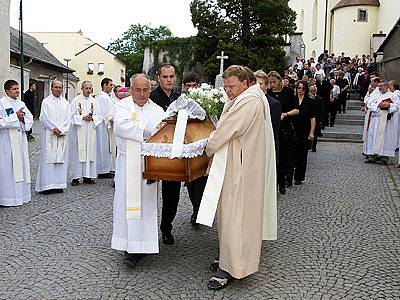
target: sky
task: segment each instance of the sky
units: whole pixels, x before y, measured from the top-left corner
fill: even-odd
[[[156,27],[160,25],[168,26],[172,32],[174,36],[181,37],[196,35],[196,30],[191,22],[190,7],[191,0],[113,0],[109,1],[101,0],[68,0],[64,1],[48,0],[23,0],[23,22],[24,32],[75,32],[82,30],[85,36],[106,47],[111,41],[120,37],[124,31],[128,29],[130,25],[139,23],[145,25]],[[11,0],[10,22],[11,26],[18,29],[19,7],[20,0]]]

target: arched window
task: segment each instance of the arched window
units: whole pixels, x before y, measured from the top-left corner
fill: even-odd
[[[315,56],[317,56],[316,52],[314,49],[311,54],[311,57],[315,59],[318,58]]]
[[[312,28],[312,39],[316,39],[317,38],[318,20],[318,0],[314,0],[313,11]]]
[[[299,16],[299,26],[298,30],[299,32],[303,32],[304,30],[304,10],[302,10]]]

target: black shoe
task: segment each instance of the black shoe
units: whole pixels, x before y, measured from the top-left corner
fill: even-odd
[[[53,189],[54,193],[62,193],[65,191],[62,189],[54,189],[54,191]]]
[[[280,186],[282,187],[279,187],[279,191],[281,195],[285,195],[286,194],[286,190],[284,186]]]
[[[28,135],[27,138],[29,140],[35,140],[35,139],[32,135]]]
[[[286,181],[286,184],[285,182],[286,187],[290,188],[291,186],[292,188],[292,184],[293,185],[291,181]]]
[[[208,289],[211,290],[220,290],[224,288],[233,280],[232,276],[228,273],[218,268],[216,274],[212,277],[210,279],[208,283]]]
[[[113,188],[115,188],[115,181],[112,185]]]
[[[296,185],[300,185],[303,183],[301,181],[295,180],[294,184]]]
[[[114,178],[114,174],[110,173],[107,173],[103,174],[98,174],[98,178],[101,179],[105,179]]]
[[[172,234],[170,233],[172,232],[168,232],[166,233],[162,233],[162,239],[164,244],[170,245],[174,244],[174,238]]]
[[[312,152],[316,152],[316,148],[312,148]]]
[[[83,183],[88,184],[95,184],[95,181],[93,179],[89,178],[83,178]]]
[[[39,194],[46,195],[52,194],[53,192],[53,190],[49,189],[51,190],[48,190],[40,191]]]
[[[146,255],[147,254],[139,253],[129,253],[126,251],[125,250],[124,254],[126,261],[127,264],[131,267],[135,267],[139,261],[143,259]]]
[[[73,179],[71,183],[72,186],[76,186],[80,184],[79,179]]]

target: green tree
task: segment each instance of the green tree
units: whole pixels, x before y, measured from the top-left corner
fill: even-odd
[[[208,76],[213,77],[219,72],[219,63],[216,58],[222,49],[229,57],[228,63],[246,65],[253,69],[280,70],[284,67],[284,52],[282,47],[285,42],[283,37],[295,31],[295,12],[288,7],[288,0],[193,0],[190,6],[193,24],[198,30],[194,56],[203,66]]]
[[[107,49],[112,52],[122,61],[127,65],[126,75],[129,79],[133,74],[142,72],[145,46],[149,45],[156,41],[161,41],[173,36],[169,28],[165,26],[161,26],[154,28],[147,25],[133,24],[127,31],[122,34],[122,37],[110,43]]]

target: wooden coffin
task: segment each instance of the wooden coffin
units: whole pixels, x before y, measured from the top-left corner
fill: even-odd
[[[203,155],[193,158],[172,159],[166,158],[160,158],[149,156],[144,157],[145,164],[145,170],[142,176],[146,179],[190,182],[204,175],[204,174],[207,169],[209,161],[207,156],[204,152]],[[184,143],[187,144],[201,140],[209,137],[210,133],[215,129],[214,125],[209,121],[202,121],[194,119],[189,119],[187,125],[185,134]],[[160,129],[145,143],[167,143],[172,144],[175,129],[176,119],[172,119],[170,120],[166,120],[162,123]]]

